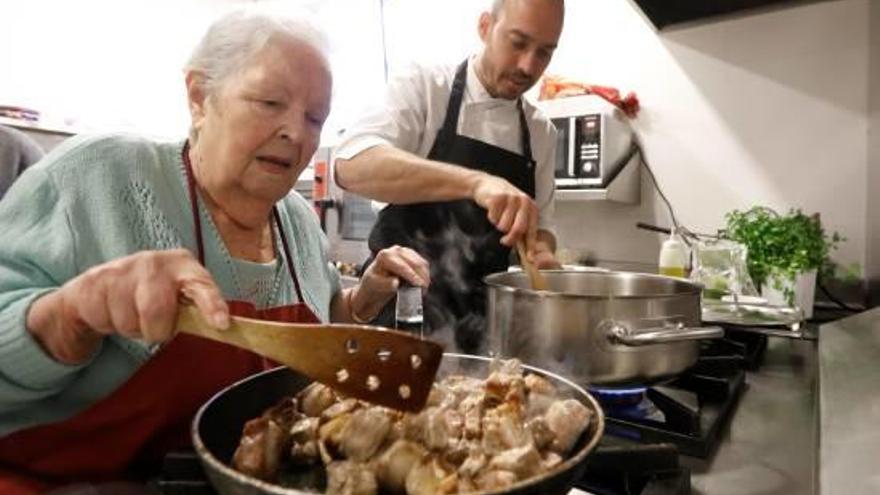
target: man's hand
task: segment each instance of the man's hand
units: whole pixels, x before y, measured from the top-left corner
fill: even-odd
[[[534,200],[504,179],[488,174],[481,174],[477,180],[473,192],[473,199],[480,206],[487,210],[487,216],[490,222],[500,231],[504,234],[500,242],[507,246],[514,246],[520,238],[525,237],[527,249],[530,253],[534,253],[538,216],[538,209]]]

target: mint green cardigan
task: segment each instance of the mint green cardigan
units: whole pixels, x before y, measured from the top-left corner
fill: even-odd
[[[46,354],[25,328],[25,315],[31,303],[89,268],[141,250],[162,250],[183,247],[196,252],[195,234],[181,155],[183,142],[163,143],[124,134],[71,138],[25,172],[0,201],[0,436],[31,426],[64,420],[111,393],[149,359],[156,347],[115,335],[104,339],[101,348],[89,362],[74,366],[59,363]],[[328,262],[325,237],[310,206],[300,195],[292,193],[277,204],[305,301],[322,320],[328,321],[330,302],[340,288],[339,274]],[[249,295],[237,293],[236,262],[230,258],[208,213],[200,207],[206,264],[227,299],[247,299]],[[296,302],[296,295],[289,275],[280,281],[273,304]]]

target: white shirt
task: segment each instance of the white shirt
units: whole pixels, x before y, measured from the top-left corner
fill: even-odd
[[[350,159],[365,150],[381,144],[387,144],[427,158],[445,118],[457,65],[429,66],[415,65],[403,74],[389,82],[384,104],[368,112],[345,132],[335,153],[337,158]],[[490,144],[518,154],[523,154],[519,113],[516,100],[493,98],[479,80],[474,69],[476,59],[472,56],[468,63],[465,89],[457,129],[458,134]],[[536,200],[539,210],[539,228],[553,232],[554,194],[554,170],[556,130],[551,121],[529,101],[524,98],[523,109],[530,133],[533,158],[536,162]]]

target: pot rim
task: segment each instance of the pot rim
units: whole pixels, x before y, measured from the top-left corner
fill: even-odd
[[[566,273],[576,273],[580,276],[613,277],[620,276],[672,280],[687,285],[690,290],[674,293],[649,293],[634,295],[614,295],[613,299],[632,300],[667,298],[673,298],[691,295],[700,295],[703,286],[689,279],[664,275],[636,272],[614,271],[593,271],[575,272],[563,269],[555,269],[553,270],[541,270],[543,274]],[[537,290],[520,287],[513,287],[495,280],[516,272],[496,272],[484,277],[483,282],[489,287],[505,293],[513,293],[528,297],[546,299],[603,300],[610,300],[609,295],[583,295],[557,292],[546,290]]]

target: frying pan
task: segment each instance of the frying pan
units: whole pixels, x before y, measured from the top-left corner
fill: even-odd
[[[221,391],[201,407],[194,419],[191,432],[193,444],[211,483],[221,495],[295,495],[321,492],[307,486],[287,487],[257,479],[238,472],[230,467],[230,461],[238,444],[242,428],[246,421],[259,416],[268,408],[276,404],[282,397],[296,394],[310,383],[309,379],[287,368],[281,367],[251,376]],[[479,493],[479,495],[513,494],[518,495],[566,494],[583,473],[587,456],[596,446],[604,430],[604,416],[596,400],[581,387],[562,377],[534,367],[524,366],[525,371],[545,377],[555,385],[561,398],[575,398],[593,412],[591,424],[578,441],[571,454],[561,465],[543,475],[525,480],[505,490]],[[443,355],[437,379],[453,374],[481,377],[488,377],[491,358],[448,353]]]

